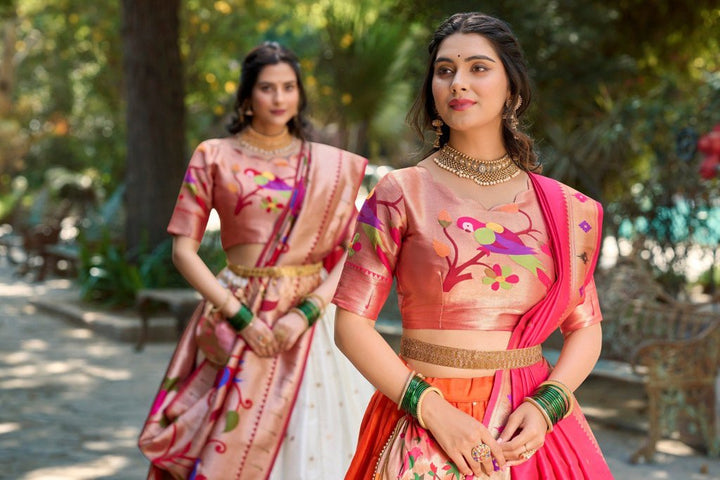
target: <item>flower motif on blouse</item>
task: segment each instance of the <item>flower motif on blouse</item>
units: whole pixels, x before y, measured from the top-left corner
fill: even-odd
[[[511,289],[513,284],[517,284],[519,281],[518,275],[512,274],[512,270],[510,266],[500,266],[499,264],[495,264],[492,268],[486,268],[485,271],[486,276],[483,279],[483,283],[487,285],[491,285],[492,290],[496,291],[501,288],[506,290]]]
[[[270,196],[266,196],[265,198],[261,200],[261,208],[265,209],[268,213],[270,212],[279,211],[284,208],[284,204]]]
[[[352,257],[357,252],[361,250],[362,248],[362,244],[360,241],[360,235],[357,231],[351,240],[349,248],[347,250],[348,254],[348,258]]]

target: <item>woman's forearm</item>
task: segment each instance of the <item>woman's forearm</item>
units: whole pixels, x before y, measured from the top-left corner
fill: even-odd
[[[228,296],[229,290],[221,285],[214,274],[207,266],[198,254],[199,242],[188,237],[176,236],[173,240],[172,260],[178,270],[193,288],[197,290],[207,301],[218,307],[222,307],[221,311],[226,316],[230,316],[239,309],[239,301],[232,295]]]
[[[375,328],[372,320],[355,314],[338,307],[335,322],[335,342],[340,349],[371,384],[393,401],[398,401],[408,377],[409,369],[399,358],[395,352]]]

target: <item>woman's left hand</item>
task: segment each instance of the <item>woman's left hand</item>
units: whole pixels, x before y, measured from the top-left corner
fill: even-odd
[[[545,436],[547,432],[547,425],[541,413],[531,404],[523,402],[512,412],[502,433],[498,439],[503,451],[508,466],[517,465],[526,461],[538,450],[544,445]]]
[[[290,311],[278,319],[273,327],[273,331],[278,347],[278,353],[282,353],[291,349],[299,338],[308,328],[307,320],[300,314],[294,311]]]

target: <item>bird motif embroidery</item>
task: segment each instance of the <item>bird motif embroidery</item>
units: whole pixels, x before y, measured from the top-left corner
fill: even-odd
[[[393,202],[378,200],[374,188],[368,196],[359,212],[357,221],[363,232],[369,241],[371,246],[375,251],[379,259],[386,269],[388,273],[392,273],[393,268],[389,259],[392,255],[394,248],[400,245],[400,231],[398,226],[392,224],[392,216],[391,211],[397,211],[397,206],[404,198],[401,196]],[[380,218],[378,214],[378,207],[379,205],[388,210],[386,220],[391,223],[387,225]]]
[[[514,262],[535,275],[545,286],[549,287],[551,282],[539,259],[535,256],[537,252],[533,248],[526,245],[518,234],[497,223],[491,222],[485,223],[471,217],[466,216],[458,218],[456,225],[465,232],[472,233],[475,240],[479,245],[478,250],[489,255],[493,253],[507,255]]]
[[[242,172],[248,177],[252,179],[254,184],[258,186],[256,189],[244,195],[239,196],[236,205],[234,213],[237,215],[244,207],[250,204],[250,198],[261,190],[269,190],[277,192],[286,199],[290,197],[293,187],[283,179],[268,171],[261,171],[251,168],[247,168]],[[267,195],[261,202],[261,207],[269,212],[284,208],[283,203]]]
[[[255,184],[265,189],[280,191],[291,191],[293,187],[288,184],[282,179],[278,177],[271,172],[267,171],[262,172],[248,167],[244,172],[247,176],[252,178]]]

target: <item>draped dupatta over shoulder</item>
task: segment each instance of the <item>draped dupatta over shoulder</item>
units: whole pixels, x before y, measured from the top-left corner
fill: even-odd
[[[241,337],[231,332],[230,341],[219,342],[231,346],[225,364],[212,363],[200,350],[196,337],[198,323],[205,305],[201,304],[189,323],[177,347],[140,437],[140,449],[152,462],[149,478],[236,479],[265,479],[269,477],[284,435],[301,384],[314,330],[310,329],[300,337],[292,349],[275,357],[262,358],[255,355]],[[355,196],[363,176],[366,160],[330,146],[311,143],[304,146],[294,190],[287,211],[280,218],[256,266],[306,265],[330,260],[344,243],[348,226],[355,217]],[[255,313],[256,319],[271,326],[322,281],[318,274],[305,277],[268,279],[254,278],[239,285],[240,294]]]
[[[545,298],[524,315],[512,334],[509,348],[525,348],[540,344],[547,339],[579,304],[583,303],[588,289],[595,289],[592,277],[598,257],[601,242],[602,208],[597,202],[562,184],[546,177],[531,174],[531,178],[543,211],[551,238],[557,278]],[[526,462],[511,469],[512,479],[533,480],[573,480],[588,479],[607,480],[613,478],[586,420],[579,409],[575,408],[570,416],[558,423],[552,432],[548,433],[543,447]],[[496,372],[493,391],[484,422],[495,434],[499,434],[510,412],[516,408],[526,396],[531,395],[538,384],[547,379],[551,367],[544,361],[525,368]]]

